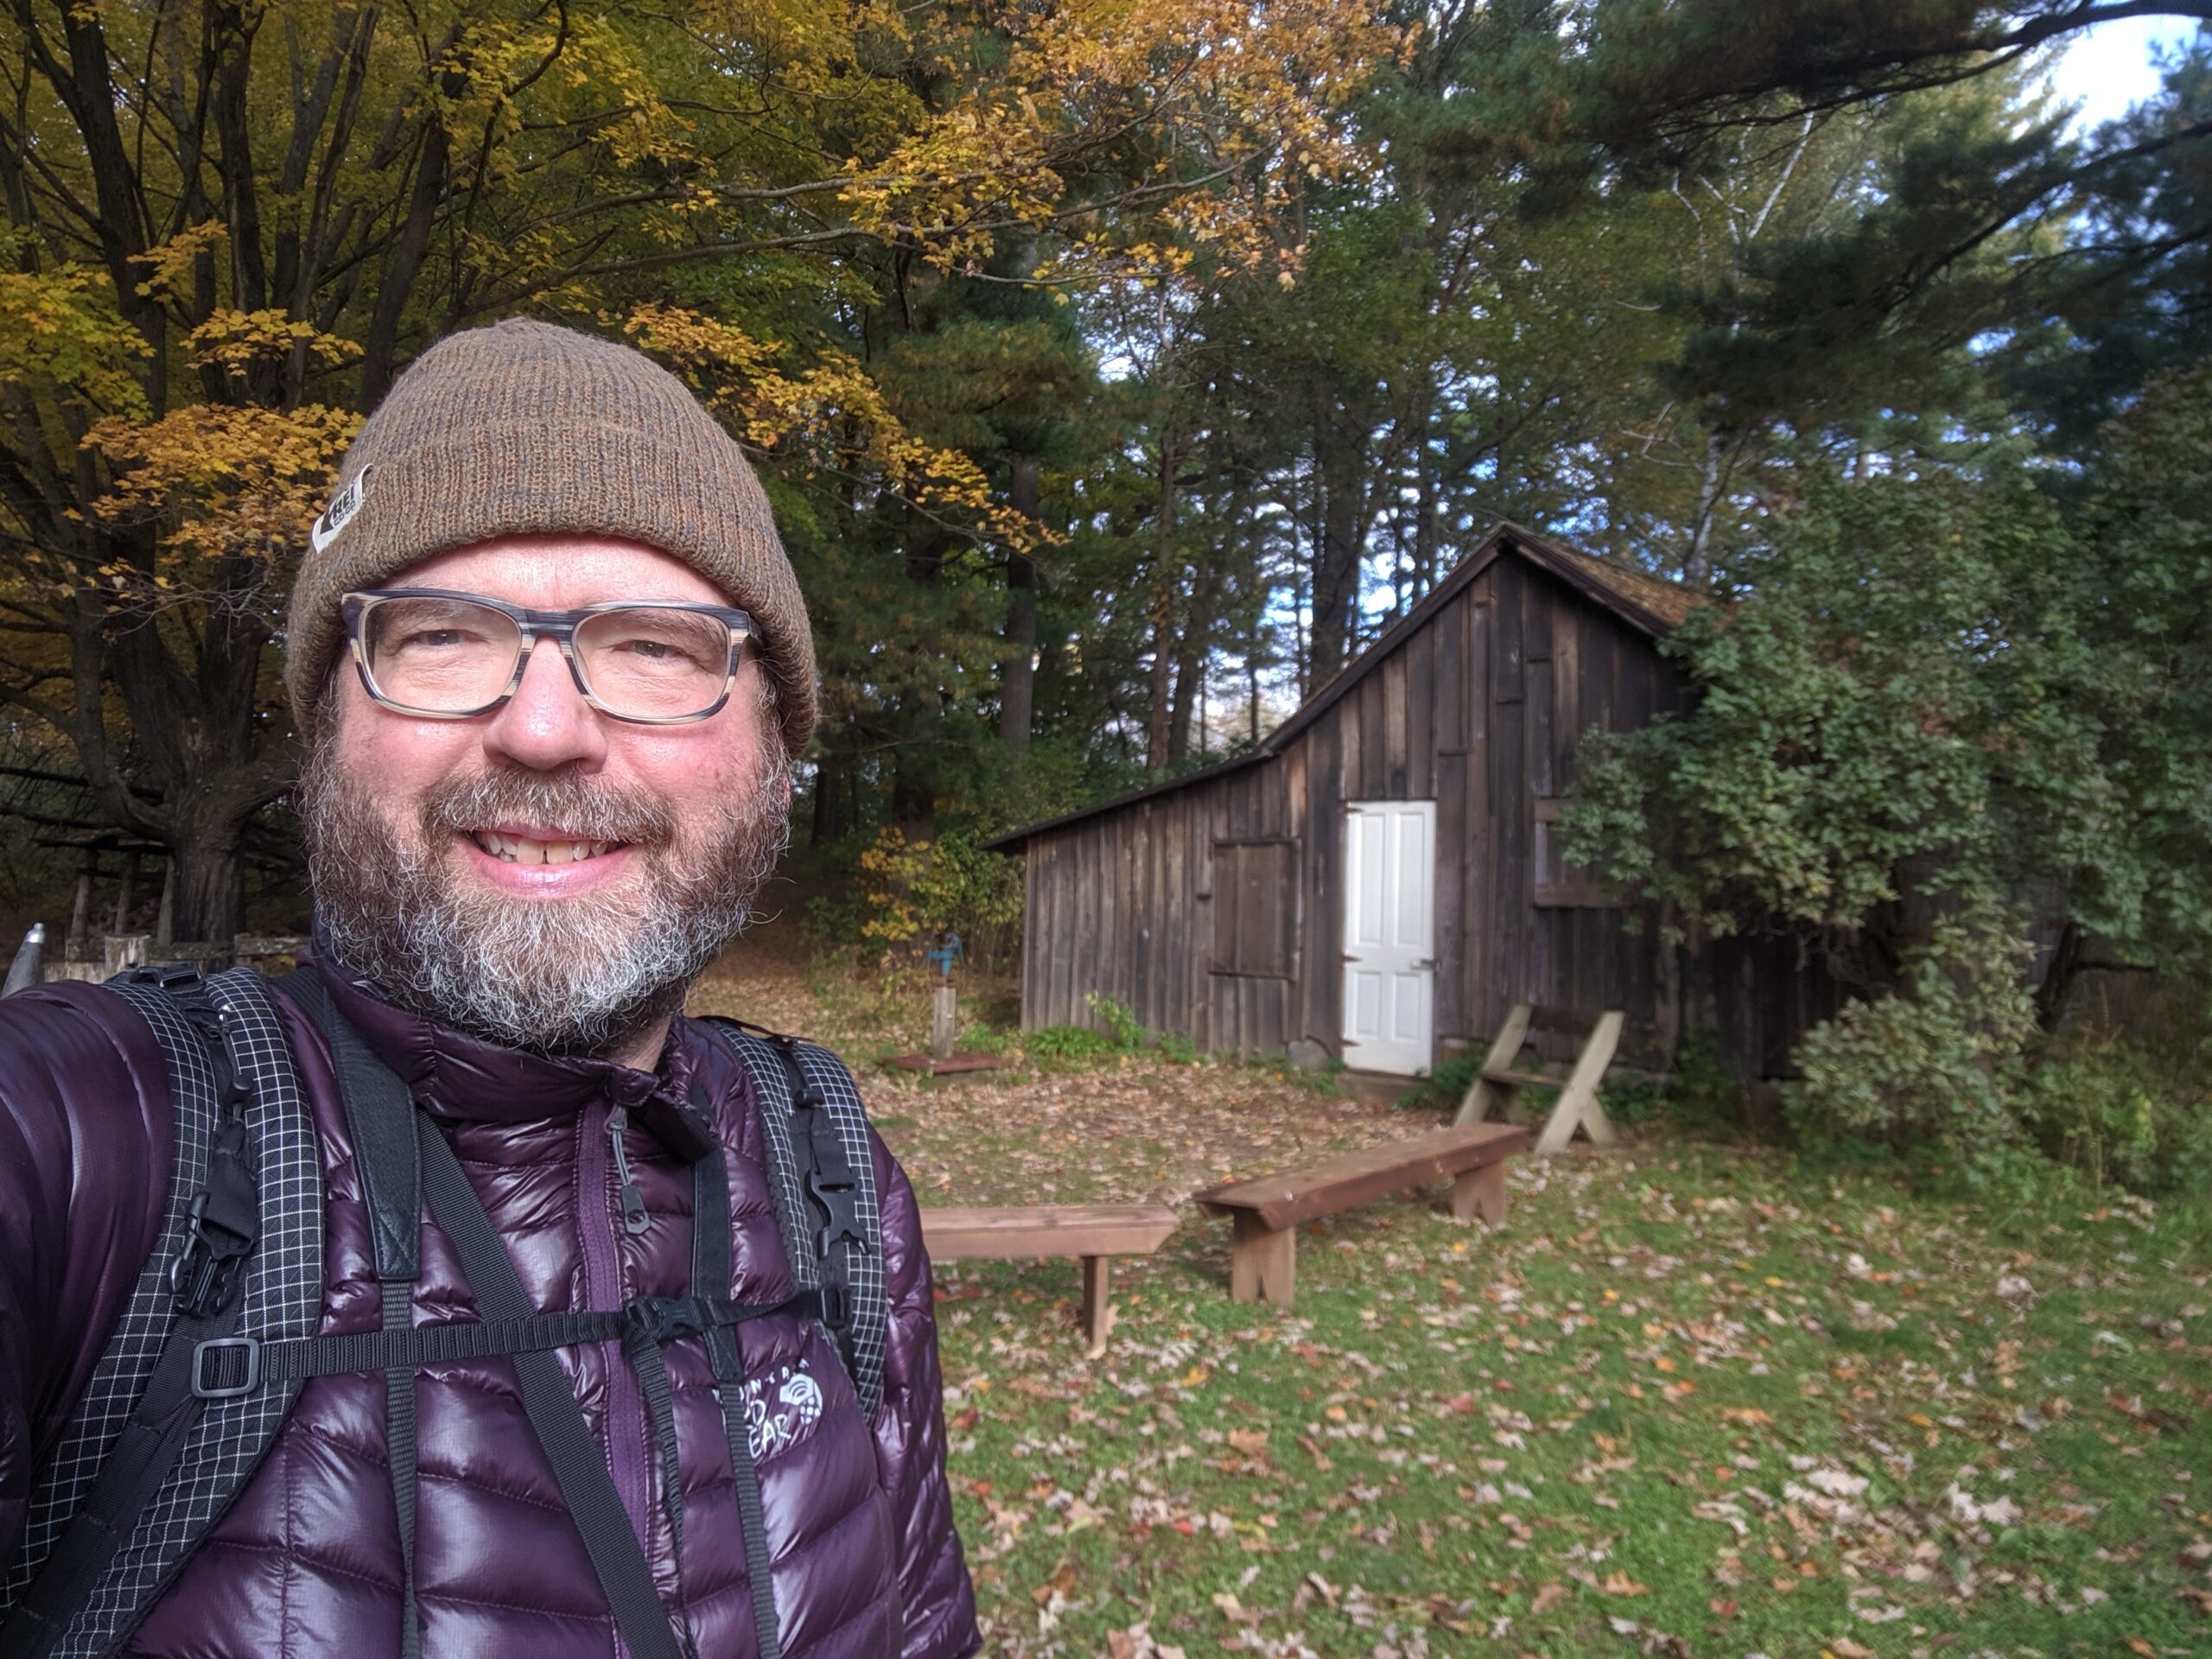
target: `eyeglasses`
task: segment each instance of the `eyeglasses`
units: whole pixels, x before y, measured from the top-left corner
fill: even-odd
[[[406,715],[438,719],[465,719],[489,714],[513,697],[536,641],[547,638],[558,643],[578,691],[592,707],[618,720],[650,724],[675,724],[709,719],[727,703],[739,671],[742,645],[754,634],[752,619],[742,610],[706,603],[615,601],[565,612],[534,611],[483,596],[441,589],[405,588],[346,593],[340,599],[341,617],[364,688],[378,703]]]

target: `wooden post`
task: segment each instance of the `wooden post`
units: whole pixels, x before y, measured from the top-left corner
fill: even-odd
[[[126,856],[118,893],[111,933],[119,936],[128,932],[134,885],[139,864],[139,855],[134,852]]]
[[[174,920],[176,868],[174,857],[164,860],[163,881],[158,912],[156,938],[156,946],[164,950],[174,944]]]
[[[143,965],[147,959],[148,936],[142,934],[123,935],[110,934],[103,939],[103,966],[107,976],[111,976],[126,969]]]
[[[92,878],[93,861],[89,858],[77,881],[70,925],[65,945],[65,960],[78,960],[84,954]]]
[[[1489,1050],[1454,1118],[1454,1124],[1462,1126],[1486,1121],[1494,1108],[1503,1108],[1508,1102],[1510,1091],[1487,1082],[1484,1073],[1509,1070],[1526,1039],[1533,1013],[1531,1003],[1514,1004]]]
[[[1578,1124],[1586,1128],[1593,1143],[1603,1147],[1615,1144],[1618,1137],[1598,1100],[1596,1092],[1619,1040],[1624,1020],[1623,1010],[1605,1011],[1595,1024],[1534,1150],[1540,1155],[1551,1155],[1566,1149]]]
[[[1454,1220],[1464,1224],[1479,1220],[1489,1227],[1503,1225],[1506,1211],[1506,1164],[1502,1160],[1462,1172],[1453,1179],[1452,1212]]]
[[[932,988],[931,1054],[938,1060],[950,1059],[953,1052],[957,1007],[957,994],[950,983],[940,983]]]
[[[1112,1319],[1110,1300],[1110,1256],[1085,1255],[1082,1259],[1084,1293],[1084,1324],[1090,1358],[1099,1358],[1104,1355]]]
[[[1257,1213],[1240,1210],[1233,1217],[1232,1274],[1232,1300],[1238,1302],[1266,1301],[1279,1306],[1290,1306],[1294,1296],[1295,1227],[1270,1230]]]

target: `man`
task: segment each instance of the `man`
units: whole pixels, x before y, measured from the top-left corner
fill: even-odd
[[[731,1306],[747,1309],[739,1380],[680,1318],[644,1344],[579,1340],[556,1349],[564,1410],[585,1426],[620,1503],[581,1516],[575,1467],[556,1465],[523,1359],[508,1355],[308,1376],[257,1467],[124,1637],[121,1651],[232,1659],[332,1654],[617,1656],[664,1645],[688,1655],[958,1658],[977,1645],[971,1589],[950,1517],[930,1280],[912,1191],[880,1140],[869,1142],[887,1300],[879,1407],[865,1414],[830,1336],[801,1301],[775,1211],[757,1081],[721,1034],[680,1017],[686,988],[736,932],[784,841],[791,764],[814,722],[813,658],[804,601],[742,454],[675,379],[629,349],[542,324],[512,321],[448,339],[404,375],[356,441],[298,577],[289,620],[285,681],[309,754],[300,796],[317,918],[315,974],[276,998],[321,1165],[321,1335],[377,1332],[393,1288],[348,1096],[358,1073],[399,1079],[425,1123],[422,1179],[456,1165],[539,1318],[674,1306],[719,1248]],[[0,1003],[0,1556],[16,1561],[34,1495],[157,1238],[171,1194],[171,1087],[149,1021],[116,991],[60,984]],[[442,1209],[402,1242],[418,1259],[384,1331],[490,1318],[486,1276]],[[607,1526],[650,1567],[648,1643],[607,1585]],[[727,1192],[728,1240],[695,1238],[694,1216]],[[394,1404],[405,1399],[411,1479],[401,1480]],[[372,1055],[364,1070],[333,1046],[348,1031]]]

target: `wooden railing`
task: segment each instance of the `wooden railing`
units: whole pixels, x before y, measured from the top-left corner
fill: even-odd
[[[257,965],[297,956],[309,944],[306,936],[270,936],[240,933],[227,941],[174,942],[160,945],[150,934],[94,935],[82,955],[57,957],[41,962],[37,977],[43,982],[63,980],[102,981],[129,968],[155,962],[192,962],[214,969],[247,962]]]

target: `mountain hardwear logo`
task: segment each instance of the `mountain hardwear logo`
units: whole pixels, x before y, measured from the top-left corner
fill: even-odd
[[[822,1416],[824,1400],[818,1383],[801,1366],[785,1365],[767,1376],[746,1380],[741,1389],[752,1456],[757,1460],[789,1445]]]

